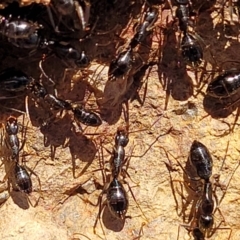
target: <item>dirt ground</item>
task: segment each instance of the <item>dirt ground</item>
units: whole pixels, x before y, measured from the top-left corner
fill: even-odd
[[[195,139],[207,146],[213,158],[213,181],[217,186],[214,196],[217,207],[214,213],[214,226],[206,239],[219,240],[238,240],[240,236],[239,184],[240,178],[238,136],[237,103],[229,108],[223,107],[239,98],[227,99],[226,102],[206,96],[206,85],[224,69],[238,68],[239,56],[239,22],[235,12],[231,23],[228,6],[221,7],[221,1],[205,1],[210,5],[199,13],[194,31],[199,35],[204,52],[203,63],[196,69],[184,65],[181,58],[179,67],[179,30],[172,23],[172,13],[168,7],[159,6],[159,18],[153,31],[146,44],[138,49],[138,53],[146,64],[151,61],[158,62],[154,66],[144,69],[119,82],[108,82],[108,67],[120,46],[126,46],[133,33],[133,25],[141,15],[142,5],[139,1],[125,1],[120,3],[91,1],[92,5],[90,26],[94,25],[98,16],[96,28],[90,38],[81,42],[73,41],[74,46],[83,48],[92,60],[89,68],[80,70],[69,67],[54,55],[43,62],[44,70],[55,80],[58,96],[75,103],[84,101],[87,108],[95,110],[103,120],[103,124],[98,128],[82,126],[83,132],[75,126],[71,112],[53,113],[44,102],[39,103],[29,94],[28,105],[30,120],[26,117],[25,93],[17,96],[7,93],[2,93],[0,104],[2,126],[1,131],[1,158],[3,163],[0,170],[0,179],[3,179],[10,166],[9,160],[10,154],[5,145],[5,134],[4,125],[9,114],[16,116],[21,126],[20,142],[26,141],[20,155],[26,165],[32,170],[33,192],[28,196],[16,190],[10,179],[0,186],[1,217],[0,222],[0,238],[7,240],[45,239],[50,240],[86,239],[151,240],[186,240],[193,239],[190,232],[195,210],[199,203],[199,193],[189,188],[197,189],[200,183],[190,182],[181,165],[190,175],[194,174],[188,159],[191,144]],[[103,175],[110,176],[109,162],[117,128],[126,124],[122,110],[126,99],[129,99],[129,143],[126,148],[126,155],[130,158],[124,185],[129,198],[129,206],[125,222],[114,218],[107,207],[103,208],[100,218],[97,223],[99,209],[98,200],[105,184]],[[26,52],[13,47],[3,39],[0,39],[3,59],[0,66],[1,71],[7,67],[16,66],[37,80],[40,75],[38,64],[42,56],[41,52],[26,58]],[[54,90],[44,78],[43,83],[52,94]],[[34,1],[22,1],[23,6]],[[43,125],[48,118],[54,119]]]

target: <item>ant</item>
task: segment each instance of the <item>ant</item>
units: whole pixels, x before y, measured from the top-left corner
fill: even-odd
[[[154,23],[157,21],[158,17],[158,9],[155,7],[150,7],[146,12],[143,18],[142,23],[138,24],[135,28],[135,32],[136,32],[130,41],[129,46],[128,44],[127,50],[120,52],[116,59],[115,59],[111,61],[108,73],[109,79],[111,82],[114,78],[118,78],[121,77],[125,75],[131,71],[136,72],[140,69],[143,63],[143,61],[140,56],[139,54],[133,52],[134,49],[145,41],[147,37],[150,33],[154,26]],[[139,57],[142,63],[140,64],[136,64]]]
[[[189,25],[192,25],[191,20],[192,15],[194,15],[191,9],[190,1],[188,0],[176,0],[176,1],[178,5],[176,12],[176,16],[178,19],[179,23],[179,27],[181,31],[183,34],[181,42],[181,50],[184,60],[194,66],[198,66],[202,62],[203,54],[203,50],[196,37],[189,33]]]
[[[32,87],[31,85],[29,86],[34,96],[38,99],[43,99],[49,106],[55,110],[65,110],[69,111],[69,110],[73,112],[75,121],[78,123],[79,122],[84,124],[88,126],[99,127],[102,123],[102,121],[99,116],[95,113],[86,109],[82,106],[75,106],[71,104],[65,100],[58,98],[55,96],[51,94],[47,93],[46,89],[38,82],[33,82]]]
[[[39,49],[46,49],[49,51],[48,56],[49,57],[53,54],[60,59],[65,62],[65,60],[72,61],[73,61],[75,66],[79,68],[84,68],[88,66],[90,62],[89,58],[84,51],[79,50],[75,47],[70,44],[70,43],[62,41],[58,41],[51,39],[47,39],[43,34],[38,31],[29,34],[29,36],[25,38],[9,39],[8,40],[11,44],[18,48],[27,49],[31,50],[30,54],[29,55],[34,53],[35,52]]]
[[[28,168],[20,164],[19,155],[19,153],[23,147],[25,143],[25,139],[23,140],[22,145],[20,148],[18,136],[19,128],[19,126],[17,120],[18,119],[13,116],[9,116],[11,117],[8,117],[7,122],[5,128],[7,135],[5,139],[6,139],[6,145],[10,150],[12,155],[11,158],[11,164],[9,169],[4,178],[4,182],[5,181],[13,169],[14,182],[19,191],[24,192],[22,193],[30,194],[32,191],[32,182],[31,177],[27,170],[28,169],[38,178],[38,180],[41,190],[41,183],[39,178],[33,171]],[[39,199],[34,206],[35,207],[38,203]],[[33,206],[30,200],[29,201],[32,206]]]
[[[193,237],[197,240],[201,240],[205,239],[205,236],[210,237],[212,236],[217,228],[221,229],[230,229],[228,228],[219,228],[220,224],[226,220],[222,220],[218,227],[213,229],[214,219],[213,215],[217,210],[224,219],[224,218],[219,208],[219,205],[224,196],[226,192],[225,190],[224,194],[219,202],[215,193],[217,184],[213,190],[211,179],[210,178],[212,175],[212,163],[213,163],[211,155],[209,151],[205,145],[195,140],[192,144],[190,151],[189,158],[190,163],[194,168],[198,178],[194,178],[190,177],[186,171],[177,160],[176,160],[189,179],[194,181],[203,180],[203,185],[200,190],[195,190],[189,186],[194,192],[198,192],[200,195],[197,202],[193,207],[195,208],[195,212],[191,221],[190,226],[184,225],[180,225],[192,232]],[[213,195],[215,196],[217,203],[217,207],[214,207]],[[179,229],[178,231],[178,240],[179,238]],[[239,162],[238,164],[237,168],[239,166]]]
[[[29,90],[37,100],[42,100],[49,105],[52,110],[63,110],[72,111],[73,114],[76,121],[84,124],[90,126],[96,127],[101,125],[102,121],[100,117],[94,112],[90,111],[86,109],[82,106],[75,106],[65,100],[59,98],[52,94],[48,93],[46,89],[42,84],[31,77],[29,77],[21,71],[14,68],[10,68],[4,70],[0,76],[0,85],[2,89],[10,92],[18,92],[24,90]],[[49,77],[48,79],[52,81]],[[42,71],[41,64],[40,66]]]
[[[0,16],[0,33],[8,38],[9,41],[19,39],[26,39],[30,37],[33,34],[37,32],[37,30],[42,28],[42,25],[28,21],[20,19],[21,18],[14,19],[10,16],[9,18],[3,17],[5,16]]]
[[[158,13],[158,9],[154,7],[150,7],[146,12],[143,18],[143,22],[137,26],[135,30],[136,32],[134,36],[131,40],[130,44],[131,48],[134,48],[143,43],[148,35],[149,35],[154,26],[154,23],[157,21],[159,12]]]
[[[234,70],[229,70],[218,76],[210,83],[209,84],[206,91],[206,94],[215,98],[228,98],[236,94],[237,93],[240,86],[240,74],[238,71]]]
[[[29,85],[32,80],[33,79],[20,70],[17,69],[13,67],[9,68],[8,68],[0,72],[0,85],[2,90],[10,92],[20,92],[25,90],[27,85]]]
[[[123,175],[123,180],[119,180],[121,174],[124,166],[129,159],[125,157],[125,148],[129,142],[128,133],[128,127],[124,128],[120,127],[117,130],[115,137],[115,144],[113,148],[112,155],[110,160],[111,170],[111,179],[109,182],[105,181],[106,183],[100,195],[98,200],[99,210],[94,226],[94,232],[97,225],[98,220],[100,220],[101,215],[104,205],[108,205],[107,206],[110,212],[116,219],[123,221],[127,218],[126,214],[128,209],[129,203],[128,196],[126,191],[123,186],[122,181],[128,185],[129,189],[134,200],[138,206],[143,215],[145,216],[141,208],[138,204],[128,183],[124,179]],[[105,193],[106,195],[106,201],[102,204],[102,198]],[[125,168],[124,173],[128,175]],[[128,163],[127,166],[128,168]]]
[[[208,113],[207,117],[210,113],[211,116],[219,118],[220,117],[226,117],[232,113],[237,107],[238,110],[235,119],[232,126],[229,126],[229,132],[233,131],[239,115],[239,110],[238,106],[239,100],[239,96],[238,96],[240,84],[240,74],[239,70],[234,69],[230,69],[225,71],[214,78],[208,85],[205,93],[203,93],[204,97],[204,108]],[[235,62],[234,60],[229,62]]]
[[[189,158],[190,162],[195,169],[199,178],[204,180],[207,181],[208,181],[212,174],[212,167],[213,163],[211,155],[209,151],[205,145],[195,140],[194,141],[191,146]]]

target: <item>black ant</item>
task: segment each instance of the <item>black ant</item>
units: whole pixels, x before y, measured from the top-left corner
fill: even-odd
[[[154,26],[154,23],[157,21],[159,12],[158,13],[158,9],[154,7],[150,7],[146,12],[143,18],[143,22],[141,24],[137,25],[135,32],[136,30],[136,32],[134,36],[131,40],[130,44],[131,48],[134,48],[143,43],[148,35],[150,34],[150,32]]]
[[[66,60],[70,62],[71,61],[73,61],[75,66],[79,68],[84,68],[88,66],[90,62],[89,58],[84,51],[79,50],[67,42],[62,41],[58,41],[51,39],[47,39],[43,34],[38,31],[29,35],[27,38],[9,39],[8,40],[11,44],[18,48],[27,49],[31,50],[30,54],[29,55],[38,50],[39,49],[46,49],[49,51],[48,56],[49,57],[53,54],[60,59],[65,62]]]
[[[176,1],[178,5],[176,12],[176,16],[178,19],[179,23],[179,27],[181,31],[183,34],[181,42],[181,50],[183,58],[189,63],[194,66],[198,66],[201,62],[203,57],[203,50],[196,37],[193,37],[193,35],[189,33],[189,25],[192,25],[191,20],[191,15],[193,15],[190,4],[189,0],[178,0]]]
[[[199,178],[204,180],[207,181],[208,181],[212,174],[212,167],[213,163],[211,155],[209,151],[205,145],[195,140],[192,144],[189,157],[190,162],[195,169]]]
[[[196,66],[200,65],[201,62],[203,57],[203,51],[201,46],[195,37],[189,33],[185,32],[183,35],[182,39],[181,46],[182,55],[185,61],[191,63],[194,67],[196,64]]]
[[[25,139],[22,143],[22,144],[21,148],[19,144],[18,134],[19,128],[18,123],[16,118],[12,116],[10,116],[7,120],[6,126],[5,127],[7,136],[6,137],[6,144],[9,149],[10,147],[11,154],[11,158],[10,167],[4,178],[4,182],[6,180],[9,175],[13,171],[14,180],[14,184],[15,184],[18,190],[24,193],[29,194],[32,192],[32,182],[31,177],[27,170],[28,169],[38,178],[38,181],[40,185],[40,190],[41,188],[41,183],[39,178],[33,171],[28,168],[20,164],[19,155],[19,153],[23,147],[25,143]],[[32,205],[31,201],[29,200],[30,204]],[[38,202],[38,200],[35,205],[36,206]]]
[[[11,150],[12,156],[12,160],[18,162],[19,156],[19,150],[20,152],[19,145],[19,140],[17,135],[19,130],[18,123],[16,118],[11,116],[11,117],[8,118],[7,121],[5,128],[7,135],[6,142],[8,146]]]
[[[107,183],[106,183],[102,192],[99,197],[98,201],[99,207],[99,212],[96,220],[94,226],[94,232],[97,225],[98,220],[100,220],[101,213],[103,209],[102,202],[103,194],[106,194],[106,202],[103,203],[105,205],[107,205],[110,212],[114,217],[122,221],[125,221],[129,203],[128,197],[121,180],[119,180],[122,169],[127,160],[125,157],[125,149],[124,149],[127,145],[129,141],[128,136],[128,128],[119,127],[115,136],[115,145],[112,152],[112,156],[110,160],[111,170],[111,180]],[[123,182],[128,184],[129,189],[136,203],[137,203],[132,191],[131,190],[129,185],[123,178]],[[145,216],[142,210],[138,204],[137,204],[141,211],[144,216]],[[128,175],[125,168],[124,172]]]
[[[225,117],[232,113],[236,108],[239,101],[239,96],[238,96],[240,84],[240,77],[239,70],[231,69],[232,70],[227,70],[220,74],[211,81],[208,85],[205,93],[204,94],[204,107],[206,111],[214,117]],[[239,109],[238,109],[233,125],[229,127],[230,132],[233,131],[239,115]]]
[[[30,21],[23,20],[19,18],[12,18],[11,16],[8,18],[1,16],[0,17],[0,33],[5,36],[10,40],[8,41],[19,39],[26,39],[28,38],[37,31],[37,30],[42,28],[42,26],[37,23],[34,23]]]
[[[89,126],[93,126],[96,127],[101,125],[102,121],[100,117],[95,113],[86,109],[82,106],[75,106],[65,100],[59,98],[52,94],[48,93],[44,86],[38,81],[37,81],[31,77],[29,77],[21,71],[14,68],[4,70],[0,77],[0,85],[2,89],[10,92],[16,92],[24,90],[29,89],[30,91],[37,100],[42,100],[49,105],[51,109],[56,110],[63,110],[72,111],[74,116],[75,120]]]
[[[240,74],[238,71],[234,70],[229,70],[222,74],[221,74],[218,76],[210,83],[209,84],[206,91],[206,94],[215,98],[228,98],[237,93],[240,86]]]
[[[26,193],[26,194],[30,194],[32,191],[32,181],[30,175],[24,166],[22,166],[18,163],[15,163],[14,170],[14,175],[16,183],[17,186],[20,191]]]
[[[133,50],[134,49],[130,48],[129,49],[120,53],[117,58],[112,61],[111,61],[108,72],[109,80],[111,80],[115,78],[118,78],[127,74],[132,68],[134,59],[133,58]]]
[[[220,228],[218,227],[213,229],[214,219],[213,215],[217,209],[219,213],[223,217],[222,213],[218,207],[226,192],[224,194],[219,202],[215,194],[216,189],[217,185],[213,190],[212,183],[210,182],[210,178],[212,175],[212,159],[211,155],[209,151],[205,145],[195,140],[192,144],[190,151],[189,160],[191,164],[194,168],[197,174],[198,178],[194,178],[190,177],[186,171],[177,160],[178,163],[185,173],[190,180],[203,180],[203,186],[201,187],[201,191],[197,190],[199,197],[197,202],[194,206],[195,210],[190,226],[184,225],[180,225],[183,226],[191,232],[195,240],[204,240],[206,235],[208,237],[212,236],[217,228],[222,229],[230,229],[228,228]],[[217,208],[214,207],[214,203],[213,196],[215,196],[217,203]],[[189,186],[192,190],[196,192],[196,191]],[[222,220],[220,224],[226,220]],[[178,232],[178,240],[179,238],[179,230]]]
[[[2,90],[10,92],[20,92],[25,90],[26,88],[26,86],[28,86],[32,80],[33,79],[20,70],[17,69],[13,67],[9,68],[8,68],[0,72],[0,85]]]
[[[139,55],[139,54],[133,52],[133,51],[138,45],[142,44],[150,33],[154,26],[154,23],[157,21],[158,17],[158,9],[154,7],[150,7],[146,12],[141,23],[136,26],[135,30],[135,34],[130,41],[129,46],[128,44],[127,50],[120,52],[116,59],[112,60],[110,64],[109,70],[108,72],[109,80],[113,80],[115,78],[119,78],[127,74],[132,70],[133,72],[137,72],[141,67],[143,63],[143,61]],[[141,60],[141,64],[136,63],[139,61],[138,58]]]

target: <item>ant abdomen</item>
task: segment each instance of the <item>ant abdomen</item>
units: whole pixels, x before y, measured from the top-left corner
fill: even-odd
[[[112,182],[110,184],[107,191],[107,204],[111,213],[117,218],[122,219],[124,219],[126,213],[128,208],[128,197],[126,192],[121,182],[114,178]]]
[[[73,111],[75,120],[88,126],[91,126],[96,127],[101,125],[102,123],[102,121],[100,117],[95,113],[87,110],[82,107],[76,107],[71,110]]]
[[[216,77],[208,86],[207,91],[206,91],[208,95],[217,98],[227,98],[235,94],[238,90],[240,86],[240,73],[236,71],[232,70],[234,71],[228,71]]]
[[[18,187],[20,191],[28,194],[32,192],[32,183],[31,178],[29,174],[25,168],[17,163],[15,165],[14,173],[17,187]]]
[[[202,178],[200,179],[208,180],[210,177],[212,173],[212,158],[206,146],[199,142],[195,140],[192,145],[191,147],[190,154],[189,158],[191,163],[194,167],[197,173],[198,177]]]

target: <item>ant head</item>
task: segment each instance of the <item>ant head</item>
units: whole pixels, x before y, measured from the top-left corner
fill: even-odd
[[[128,131],[126,127],[120,127],[117,129],[117,133],[115,137],[115,144],[118,145],[125,147],[128,144],[129,140],[128,135]]]
[[[10,135],[14,135],[18,133],[18,129],[17,118],[13,116],[9,116],[11,117],[8,117],[6,125],[6,132]]]

